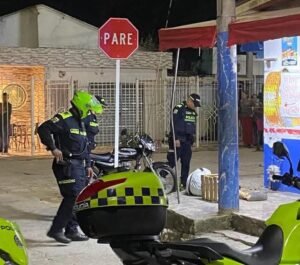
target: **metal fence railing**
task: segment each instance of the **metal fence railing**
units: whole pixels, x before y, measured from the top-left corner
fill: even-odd
[[[41,147],[36,132],[37,126],[57,113],[69,109],[74,89],[85,89],[96,95],[104,97],[108,106],[104,111],[102,115],[98,117],[100,132],[96,139],[99,145],[112,146],[114,141],[115,107],[115,81],[105,82],[98,80],[91,82],[84,82],[76,80],[45,80],[45,73],[43,68],[37,68],[27,73],[25,68],[19,69],[0,69],[2,74],[0,78],[0,93],[8,92],[13,105],[11,114],[10,123],[18,126],[9,128],[11,134],[8,139],[12,153],[26,153],[31,154],[38,151]],[[158,148],[166,145],[166,135],[169,131],[170,119],[171,96],[174,80],[173,76],[168,78],[153,80],[143,79],[127,82],[122,80],[120,87],[120,129],[125,128],[132,133],[138,131],[148,133],[155,141]],[[178,77],[175,98],[175,105],[186,99],[190,93],[200,93],[202,107],[198,110],[198,122],[196,140],[197,147],[217,144],[217,125],[218,121],[217,100],[217,82],[214,76],[207,77]],[[263,77],[255,77],[251,79],[238,79],[238,88],[253,96],[259,95],[263,89]],[[5,107],[3,103],[0,112],[0,121],[3,125],[1,129],[0,137],[3,141],[6,131],[4,131],[5,121]],[[21,134],[22,127],[27,131]],[[0,103],[3,101],[0,96]]]

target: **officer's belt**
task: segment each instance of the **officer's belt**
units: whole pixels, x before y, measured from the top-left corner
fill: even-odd
[[[86,162],[85,159],[75,158],[67,158],[67,159],[71,164],[75,165],[79,165],[86,166]]]

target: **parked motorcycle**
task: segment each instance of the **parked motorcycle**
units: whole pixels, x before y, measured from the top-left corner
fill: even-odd
[[[7,220],[3,218],[0,218],[0,265],[28,265],[28,256],[24,239],[17,224],[11,221]]]
[[[107,175],[88,186],[80,193],[76,201],[75,211],[81,228],[89,237],[98,239],[98,243],[108,243],[124,265],[201,265],[205,264],[216,265],[236,265],[240,264],[257,265],[300,264],[300,201],[281,205],[266,222],[267,226],[254,246],[245,250],[237,250],[223,243],[204,238],[190,240],[179,242],[161,242],[158,237],[165,225],[167,206],[167,199],[160,182],[152,172],[130,172],[118,173]],[[290,172],[280,176],[275,174],[274,179],[288,185],[293,185],[300,190],[300,178],[292,176],[293,171],[291,166]],[[286,158],[290,161],[287,150],[282,143],[276,142],[274,146],[274,154],[281,158]]]
[[[137,171],[141,171],[143,169],[146,173],[151,171],[159,176],[164,186],[165,192],[168,194],[176,190],[176,177],[174,172],[172,168],[165,162],[154,162],[152,159],[152,155],[155,150],[155,145],[153,141],[149,135],[145,134],[141,135],[137,133],[133,136],[128,136],[126,131],[122,129],[121,136],[121,146],[119,149],[119,160],[117,169],[114,166],[114,152],[104,153],[92,153],[90,157],[91,157],[92,165],[95,178],[98,178],[108,174],[125,171],[133,170]],[[134,165],[132,165],[132,161],[136,161]]]

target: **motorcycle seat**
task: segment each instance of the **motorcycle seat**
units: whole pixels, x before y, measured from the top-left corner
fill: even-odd
[[[211,240],[207,238],[193,239],[183,243],[187,244],[209,247],[221,255],[229,258],[239,262],[246,265],[278,265],[280,262],[282,254],[284,241],[282,229],[276,225],[269,225],[264,231],[254,246],[248,249],[244,250],[238,250],[234,249],[227,245],[223,243]]]
[[[108,153],[110,152],[107,153],[103,153],[99,154],[91,153],[90,156],[91,160],[97,162],[97,161],[102,162],[109,162],[112,158],[113,157],[112,153]]]

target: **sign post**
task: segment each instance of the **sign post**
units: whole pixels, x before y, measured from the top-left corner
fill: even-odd
[[[115,102],[115,141],[114,166],[118,168],[118,163],[119,155],[118,157],[119,143],[119,112],[120,78],[120,59],[127,59],[138,49],[139,37],[138,31],[132,23],[128,19],[124,18],[110,18],[99,28],[98,35],[98,45],[101,50],[111,59],[116,59],[116,79]]]

